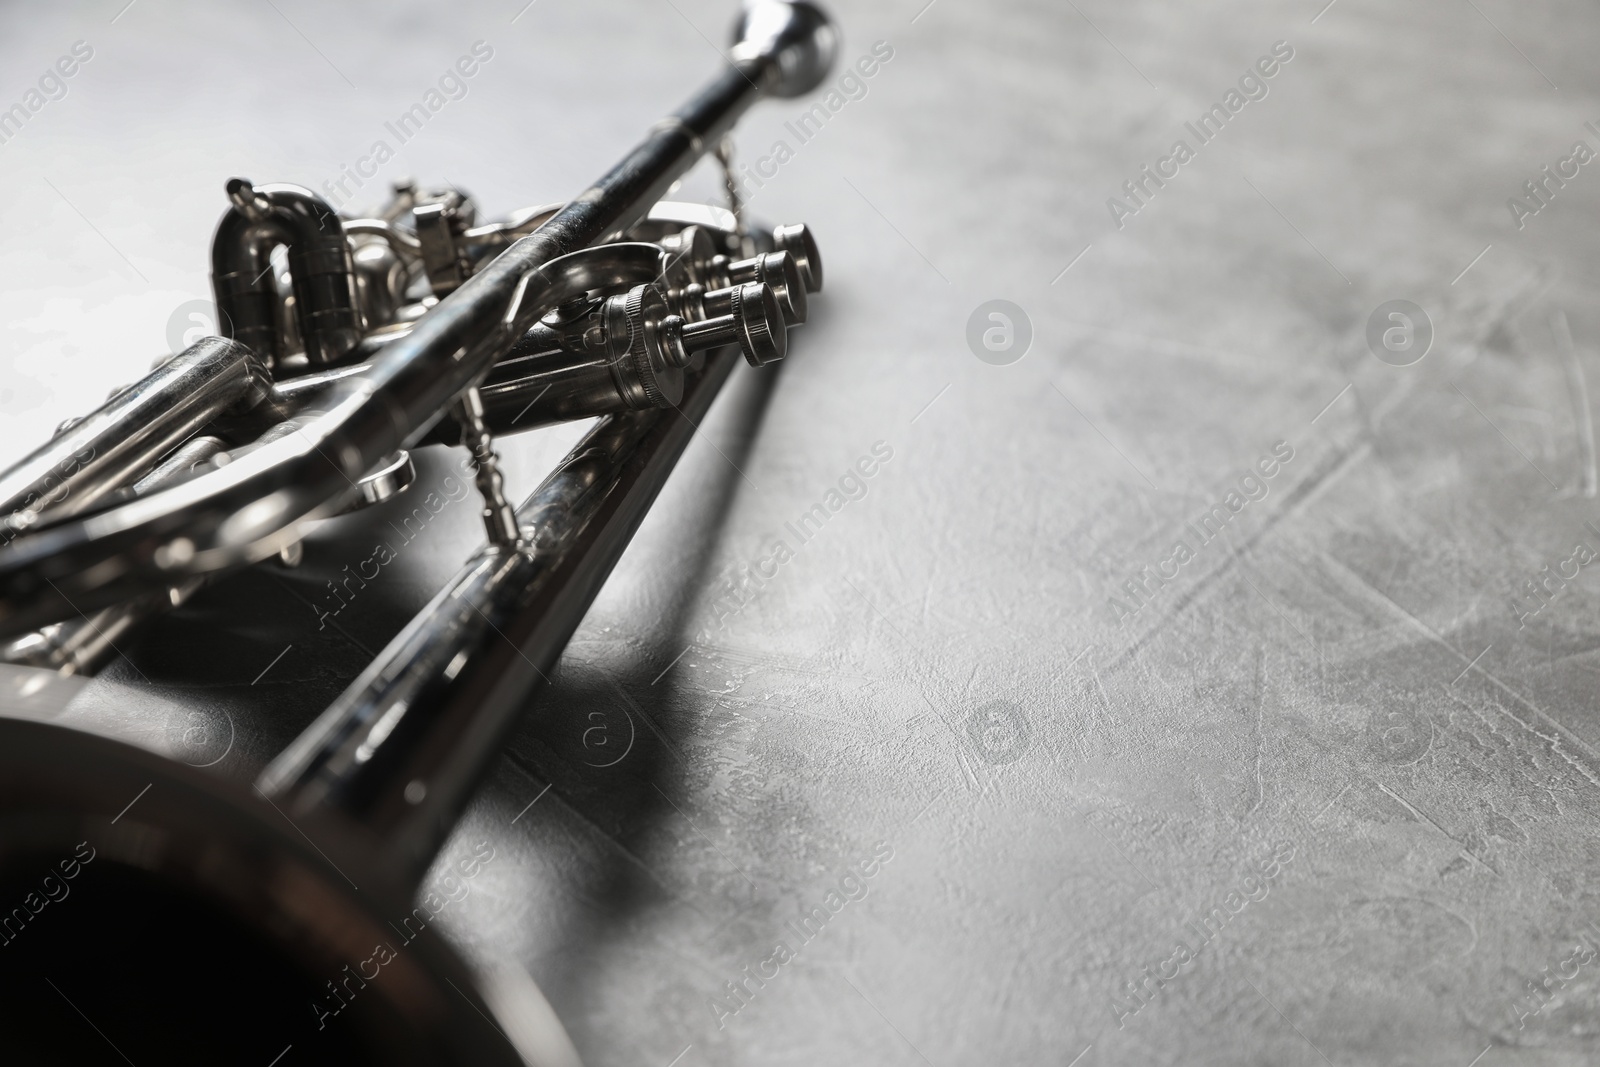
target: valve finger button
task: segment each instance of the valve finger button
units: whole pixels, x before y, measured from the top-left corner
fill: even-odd
[[[797,259],[790,253],[780,251],[729,264],[729,274],[732,284],[743,284],[755,281],[764,283],[772,289],[782,307],[786,323],[793,325],[804,323],[807,315],[807,303],[805,282]],[[708,314],[717,314],[725,312],[708,309]]]
[[[762,366],[782,359],[786,354],[787,329],[782,308],[772,288],[762,283],[750,283],[737,287],[733,316],[741,329],[740,344],[747,361],[753,366]]]
[[[787,252],[794,258],[802,276],[805,289],[811,293],[820,292],[823,282],[822,261],[814,236],[807,226],[803,224],[778,226],[773,232],[774,245],[778,250]]]
[[[672,406],[682,399],[683,377],[680,366],[671,361],[670,355],[658,338],[663,322],[671,318],[665,301],[659,289],[652,285],[640,285],[631,290],[622,301],[627,341],[625,365],[614,365],[621,392],[630,407],[639,408]]]
[[[706,295],[707,304],[726,305],[726,313],[685,325],[680,334],[684,350],[689,353],[737,343],[752,366],[761,366],[783,358],[786,352],[787,329],[778,299],[767,285],[756,281]]]
[[[718,303],[726,301],[726,314],[684,326],[680,332],[685,352],[698,352],[737,343],[749,366],[761,366],[781,360],[789,349],[789,329],[784,323],[784,312],[771,288],[758,281],[705,295],[708,302],[714,295]]]

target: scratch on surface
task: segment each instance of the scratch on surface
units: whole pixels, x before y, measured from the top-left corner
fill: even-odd
[[[1548,744],[1551,751],[1591,783],[1600,788],[1600,778],[1564,749],[1563,742],[1567,742],[1592,761],[1600,761],[1599,757],[1589,745],[1573,734],[1550,715],[1495,676],[1480,668],[1479,673],[1493,685],[1504,693],[1514,703],[1526,709],[1549,726],[1556,734],[1544,734],[1506,709],[1496,700],[1496,707],[1502,707],[1506,714],[1525,729]]]
[[[937,801],[943,797],[950,787],[948,786],[942,786],[934,795],[910,821],[907,825],[908,828],[920,820],[923,815],[927,813]]]
[[[1513,744],[1511,737],[1500,730],[1493,719],[1484,714],[1479,708],[1447,688],[1446,692],[1455,704],[1474,718],[1488,732],[1489,738],[1505,746]],[[1463,724],[1467,741],[1476,750],[1487,757],[1493,757],[1495,751],[1487,742],[1472,731],[1469,724]],[[1452,717],[1451,726],[1456,721]]]
[[[975,792],[981,795],[984,790],[984,784],[970,762],[965,751],[958,749],[956,753],[956,758],[969,792]]]
[[[1446,691],[1455,703],[1480,723],[1488,732],[1490,738],[1498,741],[1509,749],[1515,744],[1513,737],[1499,729],[1495,722],[1480,709],[1452,691]],[[1558,753],[1559,739],[1548,736],[1530,727],[1515,716],[1501,708],[1502,713],[1541,741],[1545,750]],[[1495,758],[1495,750],[1483,739],[1468,728],[1464,731],[1466,739],[1473,748],[1487,759]],[[1549,782],[1542,779],[1535,786],[1549,799],[1558,816],[1565,816],[1558,792],[1552,788]]]
[[[1264,744],[1263,724],[1265,695],[1264,662],[1265,646],[1257,644],[1255,661],[1255,692],[1256,714],[1253,777],[1256,792],[1255,799],[1246,812],[1246,816],[1253,814],[1262,805],[1264,798],[1264,790],[1262,776],[1262,751]]]
[[[730,705],[747,709],[777,710],[786,715],[797,715],[805,718],[828,723],[847,729],[870,734],[874,732],[871,727],[864,723],[839,719],[809,711],[801,707],[782,703],[778,701],[743,697],[731,697],[728,702]],[[685,691],[696,693],[709,698],[722,695],[703,690],[689,688]]]
[[[641,871],[671,899],[684,899],[639,856],[622,843],[617,836],[591,819],[584,811],[564,799],[561,794],[552,792],[551,802],[570,815],[579,823],[605,842]],[[502,758],[514,769],[532,781],[537,782],[546,780],[530,766],[524,758],[512,751],[506,751]],[[559,820],[555,820],[555,826],[566,832]]]
[[[1093,656],[1091,655],[1089,662],[1094,681],[1107,717],[1115,724],[1116,720],[1111,701],[1105,689]]]
[[[971,700],[972,690],[980,669],[981,664],[975,663],[964,686],[963,695],[964,699]]]
[[[688,764],[676,746],[654,720],[609,672],[602,672],[604,678],[616,693],[644,722],[665,749],[681,767],[687,768]]]
[[[1423,813],[1403,797],[1379,781],[1363,775],[1366,779],[1405,808],[1416,820],[1430,827],[1458,846],[1462,854],[1499,877],[1500,872],[1475,855],[1462,843],[1431,818]]]
[[[1543,749],[1571,766],[1572,760],[1561,751],[1561,740],[1559,736],[1543,733],[1508,710],[1497,700],[1491,700],[1492,705],[1506,717],[1510,719],[1542,744]],[[1503,733],[1476,707],[1469,704],[1463,699],[1450,692],[1453,699],[1486,726],[1491,736],[1500,735],[1508,746],[1513,743],[1510,736]],[[1537,786],[1550,800],[1559,815],[1565,815],[1557,792],[1549,783],[1541,781]],[[1492,751],[1483,741],[1475,739],[1481,751],[1492,756]]]
[[[1557,665],[1566,665],[1569,661],[1591,656],[1600,651],[1600,647],[1592,647],[1579,649],[1565,653],[1560,657],[1551,656],[1547,659],[1546,668],[1551,670]],[[1585,665],[1580,662],[1574,662],[1570,665],[1575,669],[1590,674],[1600,674],[1600,668]]]
[[[1551,327],[1567,373],[1570,397],[1573,403],[1582,465],[1581,476],[1581,495],[1586,498],[1595,498],[1600,484],[1600,474],[1597,470],[1596,448],[1591,405],[1584,372],[1564,310],[1557,309],[1552,317]]]
[[[1558,737],[1543,734],[1506,709],[1506,714],[1524,728],[1548,743],[1553,752],[1592,785],[1600,788],[1600,776],[1564,748],[1563,740],[1592,763],[1600,763],[1600,755],[1546,712],[1483,668],[1477,667],[1477,673],[1506,695],[1511,701],[1525,709],[1557,733]],[[1327,552],[1322,552],[1320,557],[1332,575],[1368,599],[1403,617],[1421,634],[1456,657],[1465,665],[1469,662],[1467,657],[1445,641],[1443,637],[1416,616],[1384,594]]]
[[[1391,613],[1397,613],[1421,635],[1435,641],[1459,657],[1463,662],[1467,660],[1421,619],[1374,586],[1358,573],[1352,570],[1336,557],[1325,551],[1319,554],[1323,562],[1330,566],[1335,577],[1341,579],[1347,587],[1351,587],[1370,602],[1374,602]]]
[[[1080,817],[1108,846],[1112,848],[1135,873],[1160,897],[1161,890],[1128,855],[1121,847],[1096,826],[1094,821],[1090,816],[1098,813],[1099,809],[1087,813],[1079,812]]]
[[[1496,330],[1503,329],[1512,336],[1516,331],[1516,319],[1533,306],[1561,279],[1559,269],[1545,273],[1541,267],[1521,289],[1511,293],[1495,307],[1487,311],[1482,317],[1482,326],[1468,343],[1460,348],[1463,357],[1452,365],[1452,374],[1459,374],[1478,361],[1481,349],[1489,343]],[[1370,413],[1369,425],[1376,426],[1384,422],[1390,414],[1408,402],[1417,389],[1416,384],[1407,384],[1395,390]],[[1424,379],[1417,377],[1407,381],[1419,383]]]
[[[1340,799],[1349,788],[1349,784],[1347,783],[1340,787],[1339,792],[1318,811],[1317,815],[1310,820],[1310,823],[1314,825]]]
[[[345,629],[330,615],[327,620],[331,627],[370,659],[376,659],[377,653],[369,649]],[[277,574],[270,574],[271,579],[293,597],[309,607],[316,611],[315,605],[305,597],[290,583]]]
[[[1158,352],[1163,355],[1201,361],[1209,368],[1224,366],[1252,374],[1259,374],[1264,366],[1270,365],[1270,357],[1259,357],[1254,354],[1230,348],[1226,350],[1206,347],[1179,340],[1140,334],[1103,325],[1060,318],[1062,324],[1082,331],[1088,335],[1081,347],[1089,347],[1089,343],[1095,340],[1114,339],[1119,342],[1134,342],[1127,346],[1146,352]]]
[[[962,731],[960,727],[951,716],[938,706],[921,686],[915,686],[917,692],[933,712],[936,718],[948,729],[959,744],[962,738]]]
[[[1250,551],[1262,538],[1280,524],[1308,507],[1314,498],[1341,478],[1373,449],[1369,442],[1338,453],[1289,491],[1281,507],[1270,514],[1260,527],[1236,548],[1215,568],[1201,577],[1192,588],[1181,594],[1170,610],[1164,614],[1132,644],[1119,653],[1109,666],[1114,669],[1139,652],[1180,615],[1235,567],[1243,555]]]

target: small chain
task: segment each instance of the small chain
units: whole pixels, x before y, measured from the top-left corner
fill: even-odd
[[[478,389],[474,386],[466,391],[454,406],[453,414],[460,427],[462,444],[468,449],[475,469],[475,483],[484,503],[482,515],[490,543],[505,546],[520,544],[521,536],[515,512],[504,494],[504,480],[498,466],[498,458],[484,418],[484,409]]]
[[[744,223],[743,204],[739,194],[737,181],[733,169],[734,140],[729,134],[723,138],[716,147],[714,154],[720,164],[724,174],[726,193],[730,209],[736,220],[736,231],[740,236],[744,236]]]

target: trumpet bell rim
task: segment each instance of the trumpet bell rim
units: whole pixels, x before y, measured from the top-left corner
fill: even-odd
[[[231,782],[117,741],[48,723],[0,718],[0,886],[5,906],[24,905],[23,920],[4,928],[6,963],[0,988],[36,960],[64,996],[94,1017],[93,1003],[117,1014],[119,1043],[140,1063],[188,1041],[173,1017],[202,1014],[206,1033],[281,1037],[314,1062],[521,1065],[525,1060],[462,994],[481,983],[432,929],[422,928],[407,942],[393,925],[414,914],[408,894],[337,827],[289,824],[284,816]],[[41,1012],[69,1007],[37,981]],[[319,847],[340,856],[338,868],[318,852]]]

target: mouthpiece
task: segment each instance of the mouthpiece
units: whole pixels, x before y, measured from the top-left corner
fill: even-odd
[[[734,28],[731,56],[735,61],[757,58],[768,59],[777,73],[770,95],[786,98],[800,96],[816,88],[832,70],[838,49],[838,34],[831,19],[818,5],[802,0],[748,0]]]

